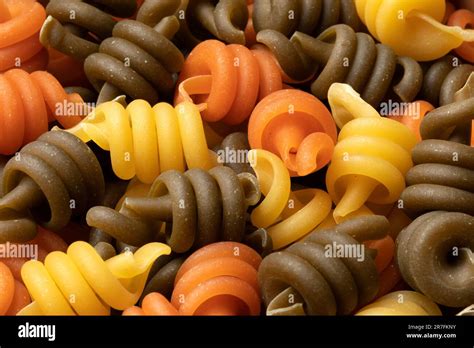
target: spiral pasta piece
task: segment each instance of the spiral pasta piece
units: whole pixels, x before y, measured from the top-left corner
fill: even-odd
[[[12,155],[24,145],[35,140],[42,134],[48,131],[48,121],[57,120],[64,128],[72,127],[82,120],[83,113],[87,108],[80,96],[76,94],[68,95],[58,81],[49,73],[42,71],[38,71],[31,74],[19,69],[13,69],[0,75],[0,103],[2,107],[0,111],[0,154]],[[70,108],[74,112],[69,112]]]
[[[438,316],[442,315],[441,311],[435,303],[425,296],[413,291],[397,291],[386,295],[378,299],[372,303],[359,310],[355,315],[396,315],[401,316],[411,315],[424,316]]]
[[[207,40],[196,46],[187,58],[179,77],[175,101],[177,103],[183,100],[194,101],[201,108],[203,119],[208,122],[214,122],[221,121],[228,125],[237,125],[245,121],[250,115],[257,102],[273,92],[283,89],[282,72],[270,52],[263,46],[255,46],[250,50],[244,46],[235,44],[227,45],[216,40]]]
[[[169,94],[174,90],[175,82],[174,74],[180,71],[184,61],[184,57],[177,47],[170,41],[170,37],[174,35],[174,31],[168,32],[168,26],[164,27],[152,28],[140,22],[132,20],[125,20],[115,25],[112,32],[113,36],[103,41],[100,46],[98,52],[88,56],[84,63],[84,69],[89,80],[96,90],[100,92],[98,103],[109,101],[120,95],[124,94],[134,99],[143,99],[151,103],[158,103],[158,93]]]
[[[27,145],[13,158],[6,164],[2,178],[2,192],[4,196],[0,198],[0,242],[25,242],[35,237],[37,224],[54,231],[58,230],[66,226],[72,217],[84,214],[89,207],[99,204],[104,193],[104,180],[101,168],[96,157],[88,147],[76,137],[64,131],[56,131],[43,134],[38,140]]]
[[[125,108],[118,102],[112,101],[100,105],[87,117],[75,127],[67,130],[85,142],[93,141],[104,150],[110,151],[113,170],[118,177],[124,180],[129,180],[135,176],[144,183],[152,183],[161,172],[173,169],[184,172],[186,168],[194,168],[209,169],[215,165],[215,157],[208,148],[199,111],[195,105],[187,102],[179,104],[174,109],[170,104],[160,103],[152,107],[145,100],[135,100]]]
[[[328,90],[333,83],[342,82],[349,84],[371,105],[378,108],[380,103],[388,94],[393,92],[401,100],[405,102],[414,100],[421,88],[423,79],[423,74],[420,65],[412,58],[396,55],[390,47],[382,44],[376,44],[373,38],[368,34],[356,32],[350,27],[342,23],[328,28],[316,38],[298,31],[289,39],[282,34],[274,30],[268,30],[260,31],[257,35],[257,41],[268,47],[274,55],[285,73],[292,79],[298,81],[312,79],[311,90],[314,95],[322,100],[327,99]],[[313,79],[317,68],[319,64],[320,68]]]
[[[254,27],[257,33],[263,30],[269,29],[277,31],[288,37],[289,37],[296,31],[302,32],[311,35],[319,34],[331,26],[340,23],[346,24],[355,30],[361,29],[362,25],[358,16],[353,0],[311,0],[307,1],[297,0],[278,0],[276,1],[266,0],[255,2],[253,16]]]
[[[331,210],[331,199],[327,193],[318,189],[307,189],[291,192],[290,185],[290,174],[279,157],[265,150],[251,150],[249,154],[250,162],[257,176],[261,191],[265,198],[251,213],[251,221],[254,226],[266,229],[272,240],[274,250],[277,250],[302,238],[316,227],[324,220]]]
[[[0,0],[0,73],[15,67],[21,67],[28,71],[40,70],[46,68],[48,56],[46,52],[39,41],[38,36],[42,24],[47,16],[44,9],[38,2],[27,0]]]
[[[302,240],[282,251],[273,253],[264,258],[260,266],[258,274],[260,287],[267,310],[267,315],[339,315],[349,315],[356,307],[366,305],[378,294],[378,278],[376,266],[368,248],[360,243],[369,239],[374,240],[382,238],[387,234],[389,225],[386,217],[373,215],[354,218],[344,222],[331,229],[325,229],[313,232]]]
[[[154,264],[150,272],[148,281],[143,291],[141,299],[142,305],[146,295],[153,293],[159,293],[167,299],[170,300],[174,287],[176,276],[181,266],[187,257],[177,257],[172,255],[170,256],[164,256],[159,258]]]
[[[67,253],[57,252],[50,253],[46,258],[44,264],[38,261],[29,261],[22,268],[22,277],[28,290],[34,301],[20,312],[19,315],[110,315],[110,307],[122,310],[136,303],[143,289],[152,264],[159,257],[170,253],[169,247],[160,243],[150,243],[137,250],[133,255],[131,252],[118,255],[106,261],[102,260],[92,246],[84,242],[75,242],[68,248]]]
[[[441,210],[464,213],[474,215],[474,148],[466,144],[461,144],[453,141],[443,140],[449,137],[449,130],[458,125],[470,123],[473,118],[474,98],[470,98],[438,108],[428,114],[424,119],[421,125],[421,135],[425,140],[413,148],[412,155],[415,166],[408,171],[406,178],[408,186],[401,195],[404,209],[411,215],[415,217],[430,211]],[[466,143],[470,141],[466,138]]]
[[[359,95],[348,85],[340,84],[333,84],[329,91],[329,100],[335,121],[341,130],[326,177],[326,183],[328,192],[336,205],[333,215],[335,220],[339,221],[350,214],[358,211],[368,202],[380,205],[393,203],[397,201],[405,186],[404,176],[413,164],[411,159],[410,152],[417,142],[415,135],[404,125],[396,121],[381,117],[375,109],[361,99]]]
[[[107,233],[95,228],[91,228],[89,236],[89,242],[96,250],[101,257],[106,260],[116,255],[116,250],[112,243],[112,238]],[[106,184],[104,197],[101,203],[102,206],[113,208],[118,204],[120,199],[124,196],[125,192],[127,189],[127,182],[123,181],[116,182],[110,182]]]
[[[221,242],[208,245],[196,251],[184,262],[177,273],[171,303],[162,295],[155,293],[147,295],[143,301],[143,307],[128,310],[123,314],[161,315],[260,315],[260,300],[257,276],[257,271],[262,258],[252,249],[242,244],[233,242]]]
[[[27,248],[37,246],[37,253],[36,255],[31,252],[30,257],[35,258],[42,261],[49,252],[56,251],[66,251],[68,245],[59,236],[45,229],[38,228],[38,234],[33,240],[29,241],[23,245],[20,245],[11,243],[3,245],[6,248],[3,250],[11,250],[12,247],[16,248],[17,253],[15,257],[0,257],[0,288],[3,288],[0,309],[0,315],[14,315],[31,302],[30,296],[21,279],[21,267],[32,258],[22,258],[23,254],[21,250],[34,250]],[[14,293],[12,297],[6,289],[11,287],[12,277],[14,284]]]
[[[424,75],[423,84],[421,91],[421,97],[435,106],[451,104],[455,101],[455,95],[467,82],[470,76],[474,71],[474,66],[470,64],[461,64],[458,58],[451,55],[448,55],[432,63],[428,68]]]
[[[258,103],[251,115],[249,120],[248,133],[249,143],[253,149],[265,149],[276,154],[283,160],[291,175],[304,176],[320,169],[330,162],[337,138],[337,132],[336,125],[329,111],[317,98],[307,93],[297,90],[281,90],[271,94]]]
[[[357,11],[361,20],[368,28],[371,34],[381,42],[393,48],[397,54],[411,57],[419,61],[427,61],[436,59],[446,55],[451,50],[458,47],[465,41],[474,42],[474,31],[457,27],[443,25],[442,21],[445,15],[446,1],[442,0],[393,1],[387,0],[378,1],[366,0],[356,0]],[[409,36],[410,40],[406,40]]]
[[[46,47],[51,47],[67,55],[82,61],[92,54],[98,51],[100,42],[112,36],[112,30],[117,22],[112,16],[128,17],[134,14],[137,5],[135,0],[94,0],[85,2],[81,0],[51,0],[46,7],[46,12],[48,16],[41,29],[40,38],[41,43]]]
[[[450,307],[462,307],[472,304],[474,300],[473,273],[471,257],[474,249],[474,219],[472,215],[456,212],[433,211],[420,216],[404,230],[400,234],[397,239],[397,257],[398,265],[405,281],[414,289],[422,293],[435,302]]]
[[[249,14],[247,5],[248,1],[242,0],[227,0],[213,1],[205,0],[191,1],[187,0],[173,1],[146,0],[140,9],[137,16],[138,20],[150,26],[154,26],[158,24],[165,18],[174,17],[179,20],[180,28],[176,36],[179,42],[183,42],[186,46],[191,48],[197,45],[201,40],[213,37],[228,43],[246,44],[246,35],[245,31],[249,20]]]
[[[8,267],[4,263],[0,261],[0,291],[2,295],[0,298],[0,316],[7,315],[14,315],[23,307],[27,305],[31,302],[29,295],[26,289],[23,284],[14,278],[12,273]]]
[[[183,173],[173,170],[160,174],[153,184],[147,198],[126,198],[119,212],[107,207],[94,207],[87,213],[87,221],[90,226],[98,228],[124,243],[136,246],[155,240],[160,231],[156,223],[166,222],[166,241],[175,253],[183,253],[194,247],[200,247],[221,240],[241,241],[245,233],[246,213],[248,205],[255,205],[260,197],[257,180],[253,175],[247,173],[237,174],[227,167],[215,167],[208,172],[195,168]]]
[[[474,13],[466,9],[460,9],[451,14],[447,24],[451,26],[458,26],[464,29],[468,27],[472,27],[474,24]],[[474,42],[464,42],[462,45],[455,49],[455,52],[461,57],[470,63],[474,63]]]
[[[424,140],[414,148],[412,156],[415,166],[407,172],[406,180],[408,186],[402,193],[400,198],[403,203],[404,210],[410,215],[415,217],[430,211],[441,210],[461,212],[474,216],[474,165],[473,161],[474,155],[474,148],[469,146],[443,140]]]

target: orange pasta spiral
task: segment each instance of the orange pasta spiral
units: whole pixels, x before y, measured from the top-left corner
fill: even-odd
[[[253,111],[249,123],[249,142],[252,148],[261,148],[266,149],[280,156],[292,175],[304,176],[324,167],[331,159],[337,138],[336,125],[328,109],[315,97],[308,93],[297,90],[282,90],[273,93],[262,100]]]
[[[261,257],[252,249],[242,244],[233,242],[222,242],[209,245],[198,250],[187,259],[180,268],[176,276],[175,287],[172,296],[171,303],[162,295],[155,293],[147,295],[143,301],[143,308],[131,307],[125,311],[123,315],[256,315],[260,314],[260,299],[257,276],[257,270],[261,262]]]
[[[72,127],[81,120],[81,114],[70,114],[68,110],[70,105],[79,107],[72,107],[82,112],[87,111],[81,97],[76,94],[68,95],[58,81],[49,73],[42,71],[38,71],[31,74],[19,69],[13,69],[0,75],[0,129],[0,154],[10,155],[14,153],[22,146],[36,139],[48,130],[48,122],[56,120],[64,127]]]
[[[21,67],[28,71],[32,71],[42,69],[46,67],[48,56],[47,52],[42,46],[39,40],[39,32],[46,17],[45,8],[35,1],[29,0],[0,0],[0,73],[14,67]]]

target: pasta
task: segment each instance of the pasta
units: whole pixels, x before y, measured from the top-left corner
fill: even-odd
[[[397,56],[391,48],[382,44],[376,44],[374,40],[370,35],[363,33],[356,33],[351,27],[342,24],[329,27],[316,38],[300,32],[296,32],[289,41],[283,34],[273,30],[266,30],[258,32],[256,40],[270,49],[289,78],[297,81],[312,80],[311,89],[312,93],[321,100],[327,99],[328,91],[332,83],[341,82],[349,84],[371,105],[378,108],[380,103],[392,90],[398,98],[405,102],[414,100],[421,88],[423,79],[423,73],[421,67],[414,59],[403,56]]]
[[[245,31],[249,18],[247,4],[245,0],[224,0],[216,1],[215,5],[209,1],[194,1],[184,0],[168,2],[164,2],[159,0],[147,0],[140,9],[137,16],[138,20],[150,26],[155,26],[163,21],[163,18],[168,18],[172,16],[178,19],[180,24],[180,28],[177,34],[177,40],[181,42],[188,47],[194,47],[204,38],[213,37],[218,38],[223,41],[229,43],[246,44],[246,35]]]
[[[262,148],[278,155],[283,161],[292,176],[304,176],[320,169],[329,163],[337,138],[336,126],[329,111],[318,99],[307,93],[296,90],[282,90],[273,93],[266,97],[256,106],[249,119],[248,136],[251,147],[255,149]]]
[[[453,26],[458,26],[465,29],[469,26],[473,27],[474,23],[474,12],[470,11],[466,9],[460,9],[451,14],[448,21],[448,25]],[[474,43],[470,42],[464,42],[462,45],[455,49],[455,52],[464,59],[471,63],[474,63]]]
[[[46,17],[45,9],[38,3],[34,1],[24,0],[0,0],[0,73],[15,67],[20,67],[30,72],[46,68],[48,58],[47,51],[41,46],[38,37],[41,26]]]
[[[79,60],[83,60],[99,50],[99,43],[112,35],[112,30],[117,22],[111,15],[117,15],[123,17],[132,16],[136,9],[136,0],[118,0],[120,1],[108,0],[102,1],[94,0],[89,2],[73,0],[51,0],[46,7],[46,12],[48,16],[41,29],[40,38],[41,43],[46,47],[51,47],[69,56],[71,56]]]
[[[364,306],[374,299],[378,291],[378,279],[377,270],[373,259],[360,243],[365,240],[383,238],[387,233],[389,224],[384,216],[365,216],[352,219],[344,222],[331,229],[315,231],[302,240],[294,244],[285,250],[273,253],[264,258],[258,272],[259,281],[264,301],[267,307],[267,315],[347,315],[359,306]],[[335,251],[338,245],[344,248],[349,248],[360,252],[344,253],[340,255]]]
[[[397,255],[398,265],[405,281],[414,289],[422,293],[435,302],[450,307],[462,307],[472,304],[474,300],[474,294],[472,284],[472,264],[469,258],[469,254],[474,247],[472,228],[474,221],[473,216],[468,214],[453,212],[434,211],[420,216],[404,230],[400,234],[397,240]]]
[[[0,315],[9,315],[14,314],[16,307],[20,307],[28,304],[30,301],[28,293],[22,284],[14,279],[12,274],[9,268],[5,264],[0,261],[0,292],[2,293],[2,297],[0,299]]]
[[[307,189],[291,192],[290,185],[290,176],[282,161],[276,155],[264,150],[251,150],[250,154],[251,164],[257,176],[261,191],[265,198],[251,213],[251,221],[254,226],[266,229],[272,240],[273,247],[276,251],[298,240],[306,235],[324,220],[331,210],[331,199],[327,193],[318,189]]]
[[[16,156],[9,160],[4,169],[2,179],[2,190],[3,196],[0,200],[0,242],[25,242],[35,237],[37,232],[37,223],[47,229],[56,231],[66,226],[72,217],[80,216],[86,212],[89,207],[99,204],[104,193],[104,179],[100,165],[91,150],[76,137],[64,131],[44,133],[38,140],[27,145]]]
[[[10,155],[14,153],[24,145],[35,140],[42,134],[48,131],[48,125],[50,121],[56,120],[64,127],[72,127],[82,120],[83,113],[86,108],[81,97],[76,94],[68,95],[60,84],[53,76],[46,72],[40,71],[31,74],[19,69],[12,69],[0,75],[0,103],[2,107],[0,111],[0,154]]]
[[[150,272],[148,280],[140,300],[143,303],[144,298],[149,294],[154,293],[158,293],[170,300],[174,287],[176,276],[186,257],[163,256],[158,259],[153,266]]]
[[[257,102],[273,92],[283,88],[282,73],[269,50],[262,46],[256,46],[250,50],[241,45],[226,45],[216,40],[207,40],[195,47],[186,60],[179,77],[175,103],[185,100],[190,101],[194,100],[201,110],[203,119],[208,122],[214,122],[221,121],[228,125],[237,125],[245,121],[250,115]]]
[[[261,1],[256,1],[254,6],[253,21],[257,33],[263,30],[270,29],[277,31],[288,37],[296,31],[302,32],[311,35],[321,33],[329,27],[336,24],[343,23],[348,25],[355,30],[361,29],[362,24],[358,17],[355,5],[352,0],[312,0],[308,1],[294,0],[278,0],[276,1],[265,0]]]
[[[187,259],[181,266],[176,276],[175,285],[170,304],[164,296],[157,293],[151,293],[144,298],[142,308],[135,307],[125,310],[125,315],[235,315],[258,315],[260,311],[260,301],[257,277],[257,270],[262,259],[256,252],[245,245],[233,242],[221,242],[208,245],[198,250]]]
[[[0,285],[2,296],[0,299],[0,315],[16,315],[20,310],[31,302],[30,296],[21,279],[20,271],[24,263],[28,261],[28,258],[12,257],[6,258],[0,257]],[[43,261],[47,253],[58,250],[64,252],[67,248],[66,243],[57,235],[49,231],[39,228],[37,237],[25,244],[38,245],[38,259]],[[14,290],[12,294],[11,290]]]
[[[391,204],[397,201],[405,186],[404,176],[413,164],[409,153],[416,143],[416,137],[407,127],[393,120],[380,117],[377,111],[364,101],[360,97],[349,85],[339,84],[333,84],[329,91],[329,101],[336,124],[342,129],[326,176],[326,183],[328,192],[336,205],[333,215],[337,222],[353,213],[365,208],[365,203],[370,202],[378,205]]]
[[[99,105],[91,114],[75,127],[67,130],[85,142],[93,141],[103,149],[110,152],[113,171],[120,179],[129,180],[136,175],[141,182],[151,184],[161,172],[173,169],[184,172],[186,168],[194,168],[209,169],[215,165],[215,156],[208,149],[199,112],[196,106],[187,102],[177,105],[174,109],[170,104],[160,103],[152,107],[145,100],[135,100],[125,108],[118,102],[113,101]]]
[[[183,174],[174,170],[167,171],[159,175],[153,184],[147,198],[126,198],[119,212],[107,207],[94,207],[87,213],[87,221],[90,226],[95,227],[107,233],[119,241],[135,246],[139,246],[156,239],[160,233],[159,222],[166,222],[166,243],[177,253],[183,253],[193,248],[197,248],[220,240],[241,241],[245,232],[245,213],[249,205],[254,205],[258,202],[260,195],[255,177],[247,173],[235,174],[229,167],[215,167],[208,172],[197,168],[189,170]]]
[[[441,0],[392,1],[386,0],[376,2],[365,0],[355,0],[358,14],[373,36],[381,42],[393,48],[397,54],[411,57],[419,61],[428,61],[440,58],[459,46],[465,41],[474,41],[474,31],[455,27],[446,26],[441,23],[445,14],[446,2]],[[405,39],[410,36],[410,40]]]
[[[414,291],[396,291],[398,292],[393,292],[378,299],[371,304],[363,308],[356,313],[356,315],[422,315],[439,316],[442,314],[438,306],[428,298]]]
[[[473,74],[466,84],[456,95],[456,102],[438,108],[428,114],[421,124],[420,133],[424,140],[413,149],[412,155],[415,166],[408,171],[406,178],[408,186],[401,195],[404,210],[410,215],[417,218],[397,237],[397,258],[399,267],[405,281],[413,288],[424,294],[437,303],[452,307],[460,307],[470,305],[474,300],[469,283],[472,279],[470,262],[466,256],[474,247],[472,239],[474,192],[474,148],[468,145],[470,141],[469,126],[473,118],[472,111],[474,104],[472,90]],[[429,277],[436,274],[436,278]],[[422,252],[419,246],[424,247]]]
[[[458,58],[451,55],[448,55],[434,62],[430,65],[425,73],[421,93],[422,98],[435,106],[451,104],[455,101],[455,93],[459,90],[466,84],[469,77],[474,71],[474,66],[469,64],[461,64]]]
[[[102,260],[90,244],[83,242],[75,242],[69,246],[67,253],[57,252],[50,253],[46,258],[44,264],[38,261],[29,261],[23,267],[21,273],[26,286],[33,299],[32,303],[20,311],[19,315],[110,315],[110,307],[122,310],[134,304],[140,296],[153,262],[159,257],[170,253],[169,247],[159,243],[150,243],[137,250],[135,254],[129,253],[120,254],[106,261]]]
[[[94,247],[99,255],[105,260],[106,260],[116,255],[115,247],[111,244],[113,239],[107,233],[95,228],[90,229],[89,242]],[[127,188],[127,182],[123,181],[119,181],[117,182],[110,182],[106,184],[105,192],[103,200],[101,203],[103,207],[115,208],[121,198],[124,194]]]
[[[102,41],[97,52],[91,54],[85,59],[84,66],[85,73],[93,86],[99,93],[98,104],[112,100],[116,97],[124,94],[134,99],[143,99],[153,104],[158,102],[158,92],[166,95],[171,93],[175,86],[175,82],[173,74],[179,72],[184,61],[184,57],[177,47],[170,40],[170,36],[174,35],[177,23],[169,23],[165,26],[154,29],[140,22],[132,20],[124,20],[114,26],[111,37]]]
[[[474,311],[474,0],[0,0],[0,315],[174,316],[417,315],[472,315]],[[32,326],[27,323],[18,336],[31,336]],[[414,325],[408,331],[431,328]]]

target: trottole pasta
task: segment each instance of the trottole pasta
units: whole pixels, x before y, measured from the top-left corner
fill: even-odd
[[[253,16],[254,27],[257,33],[266,29],[271,29],[279,32],[288,37],[297,31],[312,35],[320,33],[329,27],[336,24],[341,23],[347,24],[355,30],[359,29],[363,26],[358,17],[355,5],[353,0],[311,0],[307,1],[291,0],[279,0],[275,1],[267,0],[255,1]]]
[[[259,282],[264,300],[267,307],[267,315],[348,315],[359,306],[367,305],[377,294],[379,285],[376,265],[368,249],[360,243],[366,240],[373,240],[382,238],[387,234],[389,225],[387,219],[382,216],[365,216],[348,220],[330,229],[325,229],[313,232],[302,240],[294,244],[285,250],[273,253],[264,258],[258,272]],[[365,252],[353,252],[339,255],[333,251],[328,255],[328,251],[336,245],[353,248],[362,247]]]
[[[81,97],[76,94],[68,95],[58,81],[49,73],[42,71],[38,71],[31,74],[19,69],[12,69],[0,75],[0,103],[2,107],[0,111],[0,154],[13,154],[24,145],[35,140],[42,134],[48,131],[48,123],[57,120],[62,126],[67,128],[72,127],[81,121],[84,112],[86,108]],[[68,114],[70,109],[74,110],[72,114]]]
[[[235,44],[227,45],[216,40],[206,40],[195,47],[185,61],[179,77],[175,103],[185,100],[192,101],[199,105],[202,112],[203,119],[208,122],[215,122],[220,121],[229,125],[236,125],[245,121],[250,115],[257,102],[271,93],[284,88],[282,72],[270,51],[261,45],[256,45],[250,50],[244,46]]]
[[[117,22],[111,15],[117,15],[123,17],[131,16],[136,11],[136,0],[121,0],[117,1],[111,0],[99,1],[55,0],[51,0],[46,7],[46,11],[48,16],[41,29],[40,40],[45,47],[51,47],[65,54],[73,57],[79,60],[83,60],[93,53],[99,51],[99,43],[112,35],[112,30]]]
[[[260,31],[257,35],[257,41],[268,47],[272,52],[285,73],[292,79],[297,81],[312,80],[311,87],[312,93],[321,100],[327,99],[328,91],[332,83],[343,82],[350,85],[361,94],[362,98],[377,109],[380,103],[393,92],[401,100],[405,102],[414,100],[422,85],[423,75],[421,67],[414,59],[404,56],[397,56],[391,48],[383,44],[377,44],[371,36],[365,33],[355,31],[347,25],[339,24],[328,28],[316,38],[298,31],[289,39],[279,32],[272,30]]]
[[[283,160],[291,175],[304,176],[320,169],[329,163],[337,140],[337,132],[335,123],[328,109],[315,97],[308,93],[297,90],[282,90],[270,94],[257,104],[249,119],[248,134],[249,142],[252,148],[257,149],[262,148],[276,154]]]
[[[307,189],[291,192],[290,174],[279,157],[267,151],[259,149],[251,150],[249,154],[250,162],[257,176],[261,191],[265,198],[251,213],[251,221],[254,226],[265,228],[272,239],[274,250],[279,249],[296,241],[305,236],[324,220],[331,210],[331,199],[327,193],[318,189]]]
[[[393,48],[397,54],[411,57],[419,61],[427,61],[436,59],[445,55],[453,49],[458,47],[465,41],[474,42],[474,31],[455,27],[446,26],[441,23],[445,15],[446,0],[405,0],[401,1],[381,0],[355,0],[358,14],[373,36],[381,42]]]
[[[208,245],[196,251],[184,262],[177,273],[171,303],[162,295],[155,293],[147,295],[143,300],[143,308],[134,307],[127,309],[123,314],[128,315],[256,315],[260,314],[260,297],[257,276],[257,272],[262,258],[252,249],[242,244],[233,242],[221,242]]]
[[[95,155],[80,139],[64,131],[56,131],[43,134],[38,140],[27,145],[14,157],[9,160],[4,169],[2,179],[2,196],[0,200],[0,242],[27,242],[36,236],[38,223],[49,230],[56,231],[66,226],[72,217],[80,216],[86,212],[89,207],[99,204],[102,200],[104,192],[104,179],[101,167]]]
[[[450,307],[463,307],[474,303],[473,276],[472,263],[469,258],[474,248],[474,238],[473,233],[474,219],[472,215],[455,212],[433,211],[420,216],[401,232],[397,239],[397,262],[404,280],[414,289],[422,293],[435,302]]]
[[[15,67],[24,69],[30,72],[43,69],[47,66],[48,56],[47,52],[41,45],[38,35],[42,24],[46,17],[45,9],[36,1],[28,0],[0,0],[0,73]]]
[[[19,315],[110,315],[110,307],[122,310],[134,304],[139,298],[143,289],[152,264],[159,257],[170,253],[170,248],[164,244],[156,243],[150,243],[137,250],[134,255],[130,252],[118,255],[106,261],[101,258],[90,244],[83,242],[75,242],[69,246],[67,253],[59,252],[52,252],[46,258],[44,264],[38,261],[29,261],[22,268],[22,278],[33,299],[32,303],[19,312]]]
[[[147,197],[132,197],[126,198],[119,212],[113,209],[99,206],[90,209],[87,215],[88,224],[109,234],[119,241],[135,246],[139,246],[158,238],[161,230],[160,223],[166,221],[166,241],[175,253],[183,253],[193,248],[200,247],[220,240],[241,241],[244,236],[246,221],[246,213],[248,206],[254,205],[259,202],[260,194],[256,178],[248,173],[242,173],[238,175],[227,167],[219,166],[207,171],[195,168],[183,173],[174,170],[170,170],[160,174],[153,184]]]
[[[124,94],[134,99],[143,99],[151,103],[157,103],[159,99],[158,93],[165,94],[171,94],[175,86],[174,74],[180,71],[184,61],[183,55],[180,51],[170,40],[178,26],[175,20],[164,25],[152,28],[138,21],[132,20],[124,20],[115,25],[112,32],[112,37],[105,39],[100,45],[98,52],[89,55],[84,62],[84,70],[90,82],[99,93],[98,104],[112,100],[116,97]]]
[[[30,259],[17,257],[10,257],[8,258],[0,258],[0,286],[2,295],[0,298],[0,315],[14,315],[31,302],[30,296],[21,279],[21,267]],[[38,246],[37,260],[43,261],[45,257],[49,252],[56,251],[66,251],[68,245],[57,235],[39,227],[37,236],[33,240],[29,241],[25,244]],[[14,292],[12,297],[11,290],[12,279],[14,284]],[[15,246],[21,248],[20,244]]]
[[[474,24],[474,13],[466,9],[460,9],[451,14],[448,21],[448,25],[454,26],[458,26],[464,29],[470,25],[471,29]],[[455,52],[464,59],[471,63],[474,63],[474,42],[464,42],[461,46],[455,49]]]
[[[405,187],[404,175],[413,165],[410,152],[417,142],[415,134],[409,130],[406,126],[388,118],[383,118],[348,85],[340,84],[333,84],[329,91],[329,101],[336,124],[342,129],[326,177],[326,183],[328,191],[336,205],[333,215],[336,222],[364,207],[365,202],[379,204],[390,204],[396,202]]]
[[[135,100],[125,108],[118,102],[113,101],[101,104],[87,117],[75,127],[67,130],[85,142],[92,141],[98,144],[102,149],[110,151],[113,170],[120,179],[127,180],[132,179],[135,175],[144,183],[152,183],[161,172],[173,169],[184,172],[186,168],[196,168],[209,169],[215,165],[215,156],[208,149],[200,115],[196,106],[191,103],[185,102],[174,107],[165,103],[160,103],[152,107],[145,100]]]

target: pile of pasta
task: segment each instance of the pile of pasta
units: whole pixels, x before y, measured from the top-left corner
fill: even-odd
[[[464,315],[474,303],[474,64],[474,9],[467,1],[265,0],[208,1],[110,0],[0,0],[0,315],[271,315]]]

